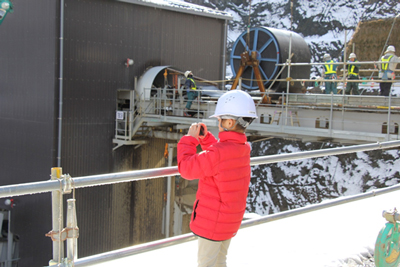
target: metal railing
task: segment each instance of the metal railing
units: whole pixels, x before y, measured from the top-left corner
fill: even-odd
[[[63,266],[85,266],[117,258],[131,255],[162,247],[170,246],[174,244],[189,241],[195,238],[192,234],[188,234],[118,250],[100,254],[80,259],[77,259],[77,249],[76,240],[78,237],[76,231],[77,226],[68,223],[68,229],[71,233],[60,228],[59,223],[63,213],[62,208],[62,194],[70,193],[74,189],[111,184],[144,180],[162,177],[167,177],[179,174],[178,167],[157,168],[142,170],[87,176],[71,178],[69,175],[61,175],[62,168],[52,168],[52,180],[39,182],[12,185],[0,186],[0,198],[34,194],[52,192],[53,216],[53,231],[60,230],[53,234],[53,254],[52,265]],[[269,164],[286,161],[345,154],[363,151],[367,151],[400,147],[400,141],[388,141],[390,142],[377,143],[336,148],[284,154],[255,157],[251,158],[251,165]],[[400,184],[389,188],[377,190],[359,195],[334,200],[327,203],[312,205],[307,207],[279,213],[243,222],[242,227],[246,227],[258,224],[280,219],[315,210],[370,197],[400,189]],[[68,244],[67,249],[67,253],[68,257],[64,259],[58,253],[63,246],[62,235]],[[76,221],[75,215],[73,210],[72,214],[67,216],[72,218],[71,221]],[[68,203],[68,209],[70,209],[70,203]]]
[[[317,116],[311,117],[310,112],[305,113],[301,111],[296,113],[300,125],[306,131],[312,131],[316,128],[320,129],[319,133],[324,137],[332,135],[334,131],[351,132],[346,138],[350,138],[364,128],[364,133],[374,135],[368,140],[385,141],[398,139],[398,126],[393,118],[400,113],[400,97],[395,97],[390,94],[388,97],[367,95],[344,95],[344,86],[338,86],[338,90],[342,90],[341,94],[306,93],[268,92],[249,92],[257,104],[258,113],[269,116],[269,122],[271,122],[272,115],[279,110],[281,115],[280,126],[288,126],[293,126],[293,109],[324,111],[322,117]],[[135,96],[135,102],[128,111],[120,112],[122,120],[116,120],[116,133],[115,138],[118,145],[115,149],[124,144],[142,145],[139,141],[133,142],[136,137],[140,137],[154,133],[158,136],[164,135],[177,140],[182,129],[192,123],[194,119],[207,119],[215,106],[218,97],[208,95],[215,93],[224,94],[224,90],[209,90],[199,87],[199,97],[193,103],[189,118],[183,115],[188,100],[184,95],[186,89],[166,88],[144,88],[142,95]],[[380,115],[380,123],[368,128],[368,121],[359,120],[355,122],[363,127],[354,129],[356,124],[347,115],[352,112],[372,112]],[[264,120],[258,119],[249,127],[249,130],[263,131],[268,132],[272,130],[268,127],[260,128],[260,124],[270,124]],[[360,80],[360,91],[367,90],[372,87],[377,91],[378,79],[372,84],[371,80]],[[267,105],[260,100],[269,96],[273,101]],[[400,87],[399,80],[393,80],[392,89]],[[178,125],[177,127],[163,128],[152,128],[148,125],[161,127],[171,125]],[[320,83],[326,80],[309,80],[297,79],[301,81],[312,81]],[[286,129],[280,127],[279,130],[282,134]],[[343,80],[337,80],[339,85]],[[323,125],[317,127],[317,123]],[[269,108],[273,108],[272,112]]]

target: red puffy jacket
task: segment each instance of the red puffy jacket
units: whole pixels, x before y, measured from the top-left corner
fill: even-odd
[[[182,137],[178,144],[178,166],[180,174],[187,180],[199,179],[198,190],[196,196],[196,200],[194,204],[190,227],[193,233],[204,238],[217,241],[227,240],[235,236],[241,224],[246,206],[246,200],[248,192],[250,180],[250,146],[247,142],[245,134],[229,131],[219,133],[219,143],[210,132],[201,142],[203,151],[197,155],[196,147],[199,143],[196,138],[189,136]]]

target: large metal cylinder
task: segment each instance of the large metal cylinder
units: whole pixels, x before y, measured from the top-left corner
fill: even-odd
[[[310,62],[311,54],[308,45],[300,35],[294,32],[264,27],[251,28],[248,36],[247,31],[242,33],[234,43],[230,57],[230,64],[235,77],[241,65],[241,54],[247,50],[250,52],[256,51],[259,63],[259,67],[265,88],[268,89],[272,83],[271,89],[276,92],[287,91],[287,81],[272,81],[275,79],[286,79],[288,77],[288,66],[280,72],[284,66],[278,66],[275,64],[285,63],[289,57],[289,53],[294,55],[291,59],[291,63]],[[249,90],[259,90],[255,77],[254,71],[252,66],[247,66],[242,75],[242,87]],[[310,66],[292,66],[290,69],[290,77],[296,79],[309,79],[310,75]],[[291,82],[289,85],[289,92],[300,92],[303,86],[300,82]]]

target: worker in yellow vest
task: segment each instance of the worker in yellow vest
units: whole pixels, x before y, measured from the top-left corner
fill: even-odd
[[[187,90],[187,95],[188,99],[185,110],[184,111],[184,116],[192,116],[187,112],[190,110],[192,103],[192,101],[198,97],[198,93],[196,84],[193,78],[193,73],[190,71],[186,71],[185,74],[186,79],[185,84],[185,86]]]
[[[359,80],[359,74],[360,64],[356,63],[359,62],[356,58],[356,54],[354,53],[350,53],[347,71],[348,80],[346,87],[345,94],[350,95],[352,90],[352,95],[358,95],[360,94],[359,89],[359,82],[352,82],[349,80]]]
[[[385,52],[381,59],[382,63],[378,65],[380,70],[379,75],[379,77],[383,80],[390,80],[394,79],[394,72],[399,61],[399,58],[394,54],[395,52],[395,47],[392,45],[390,45]],[[381,82],[380,85],[380,95],[383,96],[389,96],[392,84],[392,82]]]
[[[335,63],[336,62],[330,58],[332,57],[328,54],[324,54],[324,55],[323,59],[325,63],[324,66],[324,75],[323,75],[325,80],[336,80],[337,78],[337,73],[336,68],[337,70],[337,65],[331,63]],[[331,91],[333,94],[337,94],[337,82],[325,81],[325,94],[331,94]]]

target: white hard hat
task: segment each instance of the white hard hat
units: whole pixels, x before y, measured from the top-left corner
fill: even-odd
[[[388,46],[386,51],[385,52],[385,53],[390,52],[395,52],[395,47],[393,45],[389,45],[391,46]]]
[[[354,53],[350,53],[349,58],[349,59],[354,58],[356,58],[356,54]]]
[[[327,54],[324,54],[323,58],[326,59],[328,59],[332,57],[330,55],[326,53]]]
[[[191,71],[186,71],[184,75],[185,75],[186,79],[188,76],[188,75],[192,73]]]
[[[221,96],[218,100],[215,111],[215,114],[210,117],[231,116],[241,118],[245,117],[252,118],[257,118],[255,103],[249,94],[243,91],[239,90],[231,90]]]

